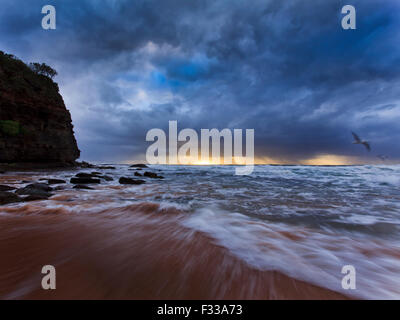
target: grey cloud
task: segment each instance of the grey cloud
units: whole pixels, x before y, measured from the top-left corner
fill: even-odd
[[[40,6],[46,1],[35,0],[23,5],[21,0],[7,0],[1,18],[0,43],[5,49],[29,61],[33,59],[49,62],[59,70],[58,81],[72,114],[84,158],[92,160],[127,160],[143,156],[146,149],[145,134],[151,128],[166,128],[169,120],[178,120],[179,128],[254,128],[256,132],[256,152],[259,157],[267,156],[294,162],[324,154],[332,154],[365,157],[365,152],[352,146],[350,130],[357,130],[373,142],[373,149],[400,159],[400,148],[391,144],[391,138],[400,136],[397,123],[400,119],[399,95],[400,53],[397,43],[400,35],[399,21],[396,17],[399,7],[397,1],[354,0],[358,15],[357,30],[345,31],[340,28],[340,9],[346,2],[333,0],[253,1],[202,0],[198,1],[174,0],[150,1],[54,1],[58,14],[58,28],[53,34],[45,32],[36,26]]]

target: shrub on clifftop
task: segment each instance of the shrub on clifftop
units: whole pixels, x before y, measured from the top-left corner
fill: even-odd
[[[31,70],[38,74],[40,74],[51,78],[52,80],[53,78],[53,77],[57,75],[57,71],[52,68],[44,63],[40,64],[41,63],[30,63],[29,66]]]

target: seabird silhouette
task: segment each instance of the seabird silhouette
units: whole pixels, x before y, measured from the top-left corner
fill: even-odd
[[[384,161],[388,159],[388,156],[384,155],[380,155],[376,156],[381,160]]]
[[[365,146],[368,151],[371,151],[371,148],[369,142],[362,140],[360,138],[356,133],[352,132],[353,138],[354,136],[354,140],[353,144],[361,144]]]

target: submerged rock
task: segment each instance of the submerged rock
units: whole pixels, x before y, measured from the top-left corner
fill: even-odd
[[[57,179],[49,179],[47,180],[48,184],[52,185],[50,184],[63,184],[67,182],[65,180]]]
[[[95,168],[105,170],[115,170],[116,168],[117,167],[109,166],[98,166]]]
[[[135,172],[134,175],[137,176],[141,176],[143,175],[137,172]]]
[[[4,192],[0,191],[0,205],[3,205],[11,203],[20,202],[21,200],[19,196],[14,193],[10,192]]]
[[[76,165],[82,168],[96,168],[96,166],[84,161],[80,162],[76,162]]]
[[[106,175],[102,176],[97,176],[97,177],[106,181],[111,181],[115,180],[111,177]]]
[[[31,184],[23,188],[18,189],[18,190],[14,192],[19,195],[32,195],[36,196],[49,197],[53,195],[49,192],[53,190],[49,185],[41,183],[34,183],[36,184]]]
[[[100,179],[96,178],[88,177],[73,177],[75,178],[71,178],[70,181],[73,184],[99,184],[101,182]]]
[[[17,192],[21,192],[21,190],[35,190],[46,191],[46,192],[54,190],[48,184],[42,183],[33,183],[28,185],[23,188],[17,190]]]
[[[13,187],[6,185],[0,185],[0,191],[9,191],[14,190],[17,188]]]
[[[105,175],[101,175],[103,174],[99,172],[94,172],[90,173],[79,173],[74,177],[81,178],[87,178],[102,179],[106,181],[113,181],[113,178],[109,176]]]
[[[94,190],[94,188],[84,185],[76,185],[72,188],[77,189],[81,189]]]
[[[142,180],[129,178],[125,177],[121,177],[119,180],[120,185],[121,184],[125,184],[138,185],[145,183],[146,182]]]
[[[163,179],[164,177],[152,172],[148,172],[146,171],[143,175],[143,176],[151,178]]]
[[[84,172],[76,174],[76,177],[83,178],[91,178],[96,175],[91,174],[93,173],[87,173]]]
[[[133,168],[150,168],[145,164],[134,164],[129,167]]]
[[[48,195],[42,194],[38,194],[34,195],[30,195],[20,200],[23,201],[35,201],[46,200],[52,195],[50,194],[46,194]]]

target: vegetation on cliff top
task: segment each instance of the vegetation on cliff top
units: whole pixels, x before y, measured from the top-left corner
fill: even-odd
[[[52,78],[57,75],[57,71],[44,63],[41,64],[37,63],[31,63],[29,66],[13,55],[4,53],[5,52],[0,51],[0,89],[6,90],[9,89],[31,95],[42,93],[47,97],[57,99],[59,90],[57,83],[53,82]]]
[[[29,66],[31,70],[38,74],[46,76],[51,78],[51,79],[58,74],[57,71],[52,68],[44,63],[40,64],[41,63],[30,63]]]

